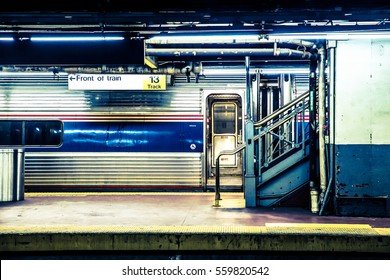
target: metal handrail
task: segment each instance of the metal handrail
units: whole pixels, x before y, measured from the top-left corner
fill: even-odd
[[[277,116],[281,114],[290,109],[290,107],[292,107],[298,103],[309,97],[310,93],[310,91],[306,91],[306,92],[302,94],[302,95],[290,102],[285,105],[269,115],[264,118],[258,122],[254,123],[254,127],[259,127],[263,125]]]
[[[307,109],[309,104],[307,100],[310,95],[310,91],[306,91],[297,98],[280,108],[265,118],[253,125],[257,125],[258,133],[254,138],[255,141],[263,137],[268,133],[280,138],[280,140],[285,142],[289,144],[291,148],[296,148],[303,143],[302,149],[304,149],[304,141],[299,143],[294,142],[289,142],[288,140],[273,133],[273,130],[292,120],[293,118]],[[271,150],[271,158],[273,152]],[[301,131],[304,131],[303,126]],[[262,160],[259,161],[262,162]]]
[[[265,130],[261,130],[259,134],[254,137],[254,140],[256,140],[263,136],[269,131],[270,131],[279,126],[283,124],[288,121],[296,115],[302,112],[303,111],[302,107],[299,107],[299,108],[295,110],[294,114],[292,114],[283,119],[281,119],[276,122],[272,124]]]
[[[234,155],[239,152],[246,148],[246,144],[244,143],[242,144],[237,146],[235,149],[231,150],[224,150],[219,153],[216,160],[216,181],[215,200],[214,207],[219,207],[219,201],[221,200],[220,191],[220,157],[224,155]]]

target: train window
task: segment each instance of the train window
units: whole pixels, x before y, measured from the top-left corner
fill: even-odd
[[[26,123],[25,128],[25,146],[59,146],[62,141],[62,125],[57,121],[31,121]]]
[[[39,120],[35,121],[25,120],[21,121],[11,120],[0,120],[0,147],[16,148],[25,147],[57,147],[61,145],[63,141],[63,122],[56,120]]]
[[[217,103],[213,105],[213,116],[214,134],[235,134],[236,128],[236,105],[233,103]]]
[[[21,121],[0,121],[0,145],[8,146],[11,145],[16,145],[18,146],[23,144],[23,122]]]

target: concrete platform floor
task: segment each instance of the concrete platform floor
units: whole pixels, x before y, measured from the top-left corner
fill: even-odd
[[[390,253],[390,218],[319,216],[305,209],[287,208],[245,208],[243,193],[222,193],[221,207],[214,207],[214,193],[26,193],[24,201],[0,203],[0,251],[7,255],[17,252],[90,252],[147,252],[223,252],[249,252],[253,253],[264,252],[344,252],[377,253],[387,257]]]

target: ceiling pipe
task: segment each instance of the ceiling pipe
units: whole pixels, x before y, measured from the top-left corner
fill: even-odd
[[[182,67],[168,66],[161,66],[156,69],[152,69],[146,66],[134,66],[136,67],[131,66],[123,68],[119,70],[115,69],[103,70],[99,68],[93,69],[95,68],[76,68],[66,67],[60,68],[64,71],[68,73],[78,73],[80,72],[90,74],[95,73],[102,74],[100,73],[115,74],[166,74],[171,75],[184,74],[194,68],[190,65]]]
[[[93,67],[71,67],[73,66],[65,67],[28,67],[22,66],[18,67],[10,66],[0,66],[0,73],[29,73],[31,74],[43,72],[52,72],[53,74],[64,73],[73,74],[77,73],[94,74],[162,74],[175,75],[186,74],[189,72],[196,74],[199,74],[202,70],[202,65],[200,64],[188,63],[184,65],[177,65],[171,64],[159,67],[155,69],[145,66],[135,66],[113,67],[109,67],[105,65]]]
[[[310,59],[312,55],[309,51],[301,50],[294,50],[286,48],[270,48],[264,49],[242,48],[222,48],[224,49],[211,48],[150,48],[145,49],[146,55],[153,56],[163,56],[186,57],[209,56],[283,56],[294,57],[304,59]]]
[[[277,43],[280,44],[286,44],[295,45],[306,48],[312,48],[316,43],[309,41],[305,40],[288,38],[284,39],[283,36],[269,35],[263,35],[264,37],[259,36],[261,35],[245,35],[239,36],[229,35],[217,35],[213,36],[201,35],[192,35],[187,36],[179,35],[172,35],[170,36],[167,35],[163,36],[157,36],[150,38],[146,40],[146,44],[155,45],[161,45],[184,44],[256,44],[261,45]]]

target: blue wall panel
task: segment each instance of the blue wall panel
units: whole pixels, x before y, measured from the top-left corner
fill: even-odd
[[[336,201],[337,213],[341,215],[362,216],[390,216],[389,194],[390,180],[389,171],[390,173],[390,145],[371,145],[351,144],[349,145],[336,145]]]
[[[363,197],[378,196],[382,196],[388,194],[390,183],[390,145],[364,145],[336,145],[336,152],[337,187],[337,194],[340,196],[347,196],[354,197],[359,196]]]

